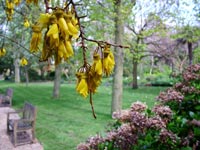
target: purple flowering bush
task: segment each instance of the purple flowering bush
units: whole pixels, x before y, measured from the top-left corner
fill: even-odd
[[[170,88],[165,91],[160,93],[157,98],[158,102],[151,110],[147,108],[146,104],[139,102],[134,102],[129,109],[118,112],[114,112],[112,117],[116,119],[116,123],[113,128],[106,132],[104,136],[99,134],[96,135],[87,139],[86,143],[81,143],[77,146],[77,150],[196,150],[200,149],[200,64],[196,64],[187,68],[185,72],[182,74],[182,78],[181,82],[176,84],[171,88]]]
[[[193,150],[195,150],[200,149],[200,64],[196,64],[187,68],[182,75],[182,79],[181,82],[177,83],[172,87],[173,91],[169,94],[168,90],[164,92],[160,93],[160,94],[157,99],[164,105],[168,105],[171,108],[175,115],[173,116],[172,120],[168,123],[167,128],[171,130],[174,133],[180,138],[180,147],[189,147]],[[170,95],[171,94],[172,95],[173,92],[173,96],[170,96],[166,100],[166,95]],[[171,97],[173,97],[178,97],[175,99]]]

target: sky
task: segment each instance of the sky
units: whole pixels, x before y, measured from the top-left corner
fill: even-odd
[[[195,5],[192,0],[179,0],[180,2],[180,10],[182,10],[180,13],[180,15],[184,17],[186,25],[187,23],[196,24],[195,19],[195,12],[193,8],[195,7]]]
[[[191,25],[195,25],[199,24],[196,20],[195,16],[195,12],[193,8],[195,7],[195,3],[194,5],[193,0],[179,0],[179,3],[174,4],[169,7],[168,7],[171,12],[171,13],[175,13],[179,15],[178,17],[183,19],[177,19],[176,21],[172,21],[172,18],[168,17],[170,16],[165,17],[165,23],[171,26],[180,25],[187,25],[187,24]],[[168,12],[164,12],[163,9],[160,9],[166,4],[166,0],[158,0],[158,2],[156,3],[152,3],[155,1],[151,0],[137,0],[136,7],[134,7],[133,12],[134,14],[138,14],[135,16],[136,22],[136,23],[139,26],[144,23],[144,21],[147,16],[148,12],[158,12],[158,11],[162,12],[162,16],[166,15],[167,13]],[[170,2],[169,0],[168,2]]]

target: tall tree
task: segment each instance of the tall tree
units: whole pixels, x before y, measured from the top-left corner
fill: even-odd
[[[178,43],[183,45],[187,45],[188,57],[188,64],[191,65],[193,64],[193,49],[197,48],[196,47],[197,42],[200,40],[200,31],[199,27],[195,26],[185,25],[187,26],[184,26],[178,29],[178,33],[174,35],[173,34],[173,38],[177,39]]]
[[[122,48],[116,47],[114,52],[115,60],[115,64],[113,80],[112,104],[111,113],[115,112],[119,112],[121,111],[122,103],[123,84],[123,58],[124,56]],[[124,31],[124,22],[123,22],[121,10],[122,10],[122,1],[120,0],[116,0],[114,1],[115,7],[115,43],[121,44],[122,43],[122,39]]]
[[[142,58],[143,58],[147,56],[155,57],[151,55],[157,55],[158,52],[161,52],[162,48],[160,48],[160,51],[148,51],[150,50],[148,45],[160,45],[158,37],[162,38],[162,36],[165,36],[166,29],[166,25],[169,20],[170,17],[174,15],[175,14],[171,11],[171,7],[174,7],[173,8],[177,5],[177,1],[176,0],[168,2],[167,0],[163,2],[164,1],[147,1],[137,0],[135,5],[132,10],[133,14],[129,16],[129,22],[126,24],[130,32],[127,32],[127,38],[126,40],[129,44],[131,48],[130,47],[130,52],[132,55],[132,75],[133,79],[132,84],[132,88],[134,89],[138,88],[137,78],[138,74],[138,65]],[[152,38],[156,36],[158,38]]]
[[[54,98],[58,98],[60,94],[60,89],[61,75],[61,67],[62,69],[61,65],[57,65],[55,68],[55,76],[54,81],[53,96]]]
[[[145,19],[143,24],[141,24],[140,28],[136,27],[135,23],[131,26],[128,25],[128,29],[132,32],[132,40],[130,40],[131,38],[128,40],[127,41],[129,44],[131,48],[130,47],[130,52],[132,55],[132,78],[133,76],[132,87],[133,89],[137,89],[138,87],[137,79],[138,73],[137,75],[138,68],[137,70],[139,62],[145,57],[154,55],[158,55],[156,53],[152,51],[150,52],[148,48],[149,46],[147,45],[159,45],[159,41],[163,33],[164,36],[165,29],[165,25],[164,25],[162,20],[155,14],[150,14],[149,13],[148,18]],[[154,37],[156,36],[157,38]],[[158,38],[159,36],[159,40]]]

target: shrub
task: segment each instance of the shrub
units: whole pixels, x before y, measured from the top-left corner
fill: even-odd
[[[91,137],[84,143],[79,144],[77,147],[78,150],[105,150],[103,149],[112,150],[150,150],[154,149],[161,150],[177,149],[186,150],[195,150],[200,149],[200,64],[196,64],[186,69],[182,76],[182,81],[176,84],[172,87],[163,92],[160,93],[157,98],[159,104],[155,105],[152,110],[148,109],[146,105],[140,102],[133,103],[129,109],[118,112],[113,113],[113,118],[116,119],[116,123],[113,125],[113,129],[109,130],[104,137],[98,134],[95,136]]]

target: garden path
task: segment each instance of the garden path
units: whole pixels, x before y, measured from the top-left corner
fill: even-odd
[[[36,142],[32,144],[28,144],[15,147],[14,146],[11,142],[9,136],[7,134],[6,124],[7,118],[7,112],[14,111],[14,109],[7,107],[0,107],[0,150],[43,150],[43,147],[42,146],[38,141],[37,139]]]

